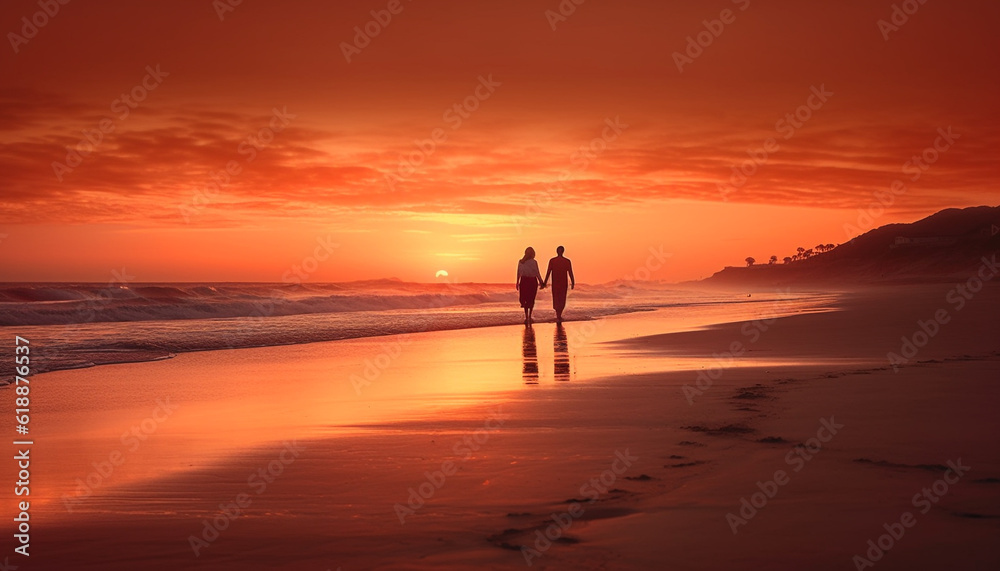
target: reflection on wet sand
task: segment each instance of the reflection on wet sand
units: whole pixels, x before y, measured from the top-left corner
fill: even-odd
[[[554,377],[556,381],[569,381],[571,371],[566,331],[561,323],[558,323],[555,328],[553,341],[554,353]]]
[[[539,369],[536,343],[534,331],[530,324],[525,326],[523,333],[522,345],[523,367],[522,373],[525,384],[538,384],[539,374]]]

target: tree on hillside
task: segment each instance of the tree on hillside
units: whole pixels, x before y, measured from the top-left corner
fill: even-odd
[[[755,264],[756,260],[752,257],[747,257],[745,260],[747,264],[748,267],[752,266]]]
[[[784,264],[790,264],[793,260],[793,258],[791,257],[787,257],[786,255],[783,260]]]
[[[776,255],[772,255],[769,260],[769,265],[777,264],[778,258]]]
[[[797,259],[802,259],[806,250],[802,247],[798,247],[797,250]]]

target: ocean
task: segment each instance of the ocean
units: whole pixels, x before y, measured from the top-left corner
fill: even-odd
[[[106,364],[165,359],[184,352],[284,345],[417,332],[519,324],[524,319],[513,284],[448,283],[420,284],[388,279],[345,283],[313,284],[222,283],[0,284],[0,331],[11,344],[15,335],[31,340],[33,373]],[[615,282],[599,285],[580,284],[570,295],[566,320],[591,320],[615,314],[669,308],[672,315],[704,315],[707,310],[720,317],[714,321],[735,321],[800,312],[830,301],[817,294],[781,292],[747,294],[695,291],[655,282]],[[540,290],[536,304],[536,322],[555,319],[548,290]],[[12,371],[10,362],[0,363],[3,382],[9,382]]]

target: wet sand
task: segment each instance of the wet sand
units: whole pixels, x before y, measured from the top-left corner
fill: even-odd
[[[849,569],[903,512],[911,511],[916,521],[875,564],[878,569],[993,568],[1000,560],[994,539],[1000,526],[1000,456],[996,451],[1000,397],[1000,288],[986,288],[958,311],[944,299],[951,286],[938,284],[846,295],[835,311],[771,319],[767,309],[740,317],[741,323],[692,329],[661,311],[566,324],[563,332],[546,323],[533,326],[533,346],[521,326],[181,355],[169,361],[118,365],[40,375],[33,387],[35,414],[31,566],[38,569],[514,569],[526,566],[545,569]],[[907,365],[894,372],[885,356],[942,307],[952,317]],[[948,475],[949,460],[971,467],[923,514],[912,497]],[[776,493],[733,531],[733,518],[761,487]],[[768,486],[780,469],[786,483]]]

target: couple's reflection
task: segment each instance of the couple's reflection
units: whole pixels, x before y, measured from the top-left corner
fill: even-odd
[[[535,332],[530,324],[525,326],[522,343],[523,367],[522,371],[524,382],[528,384],[538,384],[539,378],[539,367]],[[556,325],[553,338],[554,360],[554,380],[559,381],[570,381],[570,365],[566,332],[561,323]]]
[[[553,345],[554,347],[554,377],[556,381],[570,381],[570,364],[566,331],[561,323],[557,323],[555,328]]]
[[[522,373],[525,384],[538,384],[539,372],[537,353],[537,349],[534,330],[530,324],[526,324],[523,334],[522,346],[523,364],[523,368]]]

